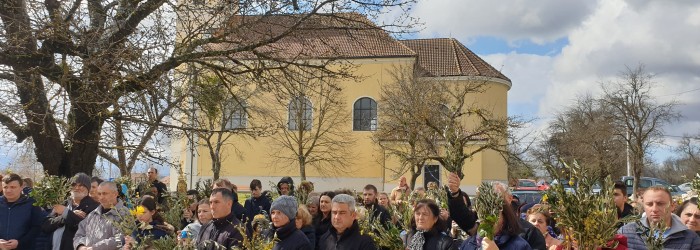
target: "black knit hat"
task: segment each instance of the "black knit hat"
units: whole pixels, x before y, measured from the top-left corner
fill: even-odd
[[[87,189],[89,191],[91,187],[91,177],[83,173],[79,173],[77,174],[71,178],[71,184],[79,184],[85,186]]]

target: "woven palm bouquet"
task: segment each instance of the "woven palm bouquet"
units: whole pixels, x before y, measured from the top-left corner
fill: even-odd
[[[567,249],[593,250],[603,248],[616,248],[618,243],[610,240],[615,237],[617,230],[616,224],[627,222],[633,219],[617,220],[617,209],[612,198],[614,187],[613,182],[609,176],[601,180],[596,178],[581,166],[575,162],[571,165],[564,163],[564,169],[556,169],[551,166],[547,166],[548,173],[557,180],[564,180],[569,179],[569,184],[576,189],[572,191],[566,191],[562,185],[552,185],[546,194],[547,200],[553,213],[554,218],[557,222],[557,226],[561,229],[564,240],[563,247]],[[597,182],[602,187],[598,193],[593,192],[593,187]],[[562,172],[567,172],[571,176],[563,176]]]
[[[484,182],[479,186],[475,206],[478,218],[479,218],[478,233],[479,237],[487,237],[492,240],[494,239],[495,231],[495,227],[502,210],[504,203],[503,193],[495,190],[492,183]]]

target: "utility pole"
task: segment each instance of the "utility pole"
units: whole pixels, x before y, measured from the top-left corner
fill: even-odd
[[[627,176],[633,176],[632,173],[631,165],[630,152],[630,139],[631,141],[629,128],[626,124],[625,126],[626,134],[625,140],[626,144],[626,160]],[[629,103],[629,97],[627,94],[625,102],[626,107]],[[624,113],[627,113],[626,109]],[[627,117],[627,114],[625,114],[625,117]]]

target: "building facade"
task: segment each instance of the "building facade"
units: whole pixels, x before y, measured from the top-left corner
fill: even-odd
[[[334,79],[341,92],[335,97],[344,111],[340,121],[333,125],[355,141],[346,147],[348,164],[340,173],[320,172],[317,168],[306,167],[306,179],[314,183],[316,191],[331,190],[342,188],[361,190],[364,185],[372,184],[387,192],[397,185],[399,177],[395,173],[400,163],[396,158],[390,156],[373,136],[377,128],[382,126],[382,87],[393,82],[391,72],[401,68],[421,69],[424,77],[458,85],[476,81],[485,83],[487,87],[481,92],[468,95],[468,102],[489,110],[494,117],[507,117],[507,95],[511,85],[510,80],[455,39],[447,38],[404,40],[397,40],[377,28],[352,30],[329,29],[311,34],[300,33],[281,40],[269,46],[280,56],[287,56],[291,53],[305,60],[334,57],[341,58],[334,67],[349,66],[352,77]],[[282,134],[300,128],[299,124],[290,124],[288,120],[286,126],[277,126],[273,134],[259,137],[233,136],[224,148],[220,177],[228,179],[242,190],[246,190],[251,179],[261,179],[265,190],[285,176],[291,176],[298,185],[300,178],[299,164],[292,161],[279,161],[279,138]],[[506,181],[508,177],[506,162],[497,151],[487,150],[475,154],[464,163],[465,177],[462,181],[462,189],[472,194],[481,182],[489,180]],[[179,156],[185,178],[191,188],[194,182],[212,177],[212,161],[205,147],[183,140],[173,142],[172,149],[175,155]],[[289,106],[275,105],[271,98],[278,97],[263,90],[245,101],[245,107],[259,107],[269,112],[257,112],[253,108],[231,118],[234,127],[252,126],[275,122],[265,117],[273,113],[291,116],[290,112],[296,109],[290,97]],[[429,181],[436,181],[443,184],[447,173],[437,162],[428,162],[415,186],[423,186]],[[315,109],[317,104],[313,98],[309,98],[310,109],[307,117],[310,123],[309,131],[313,133],[315,123],[319,119]],[[284,16],[265,25],[284,25]],[[177,183],[177,175],[171,174],[171,183]],[[473,146],[477,147],[480,142],[475,140]],[[275,30],[264,26],[263,30]],[[178,173],[175,168],[170,173]],[[240,59],[246,59],[244,54]]]

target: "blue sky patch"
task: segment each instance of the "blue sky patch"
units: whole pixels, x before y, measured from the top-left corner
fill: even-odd
[[[514,51],[519,54],[531,54],[551,56],[559,54],[564,46],[569,44],[568,38],[561,38],[555,41],[544,44],[537,44],[529,40],[518,40],[510,42],[501,38],[490,36],[480,36],[475,38],[466,40],[467,39],[459,39],[471,50],[480,55],[486,55],[500,53],[509,53]]]

